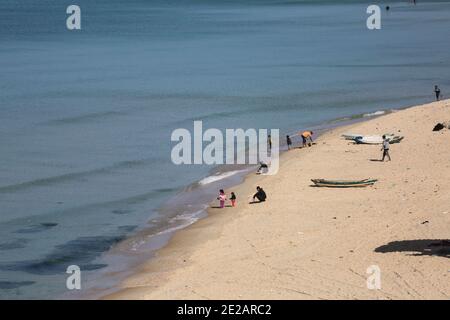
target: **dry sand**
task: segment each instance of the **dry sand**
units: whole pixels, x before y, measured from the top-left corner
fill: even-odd
[[[439,239],[450,239],[450,130],[431,132],[437,122],[450,121],[450,99],[440,102],[414,107],[350,126],[335,129],[320,137],[316,145],[310,148],[292,150],[282,155],[280,172],[274,176],[248,176],[244,183],[226,192],[235,191],[238,197],[238,208],[210,209],[208,217],[177,233],[167,246],[158,252],[157,256],[139,269],[138,273],[122,282],[123,290],[104,298],[111,299],[448,299],[450,295],[450,247],[440,245]],[[379,134],[390,132],[406,136],[402,142],[391,146],[392,162],[370,161],[381,158],[380,146],[356,145],[339,137],[344,132]],[[310,178],[357,179],[370,177],[380,179],[373,187],[341,189],[311,187]],[[381,290],[368,290],[366,268],[375,264],[381,269]],[[263,186],[268,195],[268,202],[248,205],[257,185]]]

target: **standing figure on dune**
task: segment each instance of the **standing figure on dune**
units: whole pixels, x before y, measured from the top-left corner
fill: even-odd
[[[436,86],[435,84],[434,93],[435,91],[436,101],[439,101],[440,99],[440,94],[441,92],[437,84]]]
[[[386,135],[381,136],[383,137],[382,151],[383,151],[382,161],[384,162],[384,160],[386,156],[388,157],[388,161],[391,161],[391,156],[390,158],[389,150],[390,146],[389,141],[386,137]]]
[[[292,141],[289,135],[288,136],[287,134],[286,139],[288,149],[289,151],[292,145]]]
[[[231,194],[230,198],[232,207],[235,207],[236,205],[236,200],[237,198],[234,192],[231,192]]]

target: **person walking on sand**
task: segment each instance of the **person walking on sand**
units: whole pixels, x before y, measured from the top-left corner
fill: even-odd
[[[386,135],[383,135],[383,140],[382,149],[381,149],[383,152],[382,160],[381,160],[383,163],[386,156],[388,157],[388,161],[391,161],[391,156],[390,158],[389,150],[390,146],[389,141],[386,137]]]
[[[237,200],[235,193],[233,192],[231,192],[231,194],[230,198],[232,207],[235,207],[236,203],[236,198]]]
[[[218,201],[219,199],[220,207],[220,208],[224,208],[225,203],[226,199],[227,198],[223,189],[220,189],[219,194],[217,198]]]
[[[268,148],[270,152],[272,148],[272,142],[271,135],[268,135],[268,142],[267,140],[268,144]]]
[[[290,150],[292,143],[292,141],[289,135],[286,135],[286,139],[288,150]]]
[[[441,92],[438,86],[439,85],[435,85],[434,90],[436,98],[436,101],[439,101],[440,99],[440,94]]]
[[[253,197],[253,201],[255,201],[255,198],[258,199],[258,202],[263,202],[265,201],[267,197],[265,191],[259,186],[258,185],[256,189],[257,191]]]
[[[313,131],[304,131],[301,135],[303,142],[302,148],[303,147],[305,147],[307,143],[307,140],[309,140],[308,146],[311,146],[313,142],[312,135],[313,135]]]

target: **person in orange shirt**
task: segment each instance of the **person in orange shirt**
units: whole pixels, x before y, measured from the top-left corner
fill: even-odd
[[[303,142],[303,146],[301,147],[305,147],[307,143],[308,138],[309,140],[308,146],[311,146],[313,142],[312,135],[313,135],[313,131],[304,131],[301,135]]]

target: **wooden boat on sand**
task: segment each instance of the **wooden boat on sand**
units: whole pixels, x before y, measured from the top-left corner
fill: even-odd
[[[311,179],[315,186],[322,187],[346,188],[353,187],[365,187],[373,185],[374,183],[378,181],[377,179],[373,179],[353,180],[338,180],[316,179]]]

